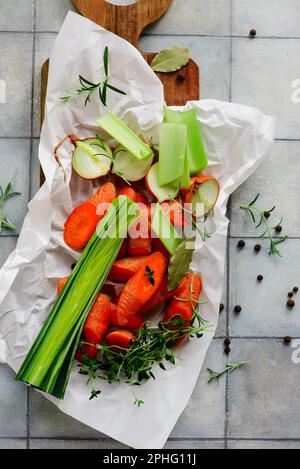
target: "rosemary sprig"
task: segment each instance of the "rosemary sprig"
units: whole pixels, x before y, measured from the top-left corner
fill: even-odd
[[[17,196],[21,195],[22,194],[18,192],[14,192],[12,189],[12,183],[9,183],[4,190],[0,185],[0,233],[4,230],[2,229],[7,229],[14,233],[14,234],[18,234],[19,232],[15,225],[12,223],[4,213],[4,205],[6,201]]]
[[[158,364],[161,369],[166,370],[165,363],[176,364],[176,357],[171,349],[175,343],[185,335],[192,337],[201,337],[209,326],[203,327],[188,326],[186,322],[180,318],[166,323],[160,323],[158,328],[152,330],[145,325],[139,332],[136,340],[131,342],[131,348],[127,349],[115,346],[112,348],[105,345],[99,345],[98,348],[101,353],[101,358],[99,361],[90,359],[86,356],[80,366],[80,373],[87,376],[88,380],[88,384],[92,381],[98,378],[106,381],[110,384],[120,382],[124,377],[133,392],[134,387],[147,380],[156,378],[153,372],[153,366]],[[136,405],[140,406],[143,403],[134,395]]]
[[[275,205],[272,209],[266,211],[259,208],[255,206],[260,194],[257,194],[253,200],[247,205],[242,205],[240,208],[248,213],[252,220],[255,225],[255,229],[259,229],[260,227],[264,227],[264,231],[258,238],[262,238],[266,235],[268,236],[270,245],[269,250],[269,256],[274,254],[283,257],[277,246],[287,240],[287,236],[282,237],[278,238],[274,238],[271,231],[275,229],[279,224],[281,224],[283,219],[281,218],[280,222],[278,223],[272,228],[269,223],[268,219],[270,215],[276,209]]]
[[[210,373],[211,377],[208,381],[210,383],[214,381],[215,381],[219,382],[219,378],[226,374],[226,373],[230,373],[237,369],[245,366],[249,364],[249,361],[242,361],[244,362],[239,362],[231,364],[228,364],[226,368],[224,370],[217,372],[210,369],[208,369],[206,370]]]
[[[79,80],[81,87],[75,91],[68,93],[60,98],[62,102],[67,102],[72,99],[78,96],[82,95],[86,95],[85,106],[91,102],[91,98],[94,93],[98,91],[99,97],[102,104],[106,107],[107,105],[107,89],[113,91],[122,95],[127,95],[127,93],[120,89],[110,84],[109,67],[109,50],[107,46],[104,51],[103,57],[103,61],[105,76],[104,80],[97,83],[94,83],[88,80],[81,75],[79,75]]]

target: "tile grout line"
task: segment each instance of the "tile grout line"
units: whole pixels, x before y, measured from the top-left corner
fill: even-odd
[[[31,178],[31,170],[33,155],[33,141],[34,143],[33,134],[33,126],[34,104],[35,77],[35,63],[36,41],[36,21],[37,7],[36,0],[32,0],[33,14],[33,32],[32,55],[32,72],[31,77],[32,81],[31,94],[31,127],[30,146],[29,169],[29,199],[31,199],[31,191],[32,187]],[[27,440],[26,444],[28,450],[30,446],[30,398],[29,387],[27,387],[27,413],[26,417],[27,421]]]

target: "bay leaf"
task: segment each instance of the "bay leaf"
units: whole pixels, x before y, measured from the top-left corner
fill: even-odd
[[[193,254],[195,250],[190,248],[190,244],[194,245],[195,241],[195,237],[184,240],[180,245],[179,245],[171,259],[169,267],[168,276],[168,291],[171,291],[177,288],[180,282],[184,276],[188,273],[192,259]]]
[[[155,56],[151,64],[152,71],[159,72],[168,73],[180,70],[182,68],[189,62],[190,58],[190,49],[175,45],[163,50],[159,54]]]

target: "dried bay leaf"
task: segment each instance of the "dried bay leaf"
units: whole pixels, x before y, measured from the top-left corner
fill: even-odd
[[[189,62],[190,58],[190,53],[189,49],[179,46],[174,45],[167,49],[162,50],[159,54],[155,56],[151,64],[152,71],[159,72],[168,73],[180,70],[182,68]]]
[[[188,273],[192,259],[192,257],[195,249],[191,249],[191,244],[194,245],[195,241],[195,237],[184,240],[180,245],[179,245],[171,259],[169,267],[168,278],[168,290],[171,291],[177,288],[180,282],[184,276]]]

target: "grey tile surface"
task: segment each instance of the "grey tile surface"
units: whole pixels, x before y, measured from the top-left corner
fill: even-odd
[[[199,379],[191,399],[188,405],[178,421],[171,435],[172,438],[224,438],[224,433],[225,417],[224,413],[225,405],[225,380],[218,385],[217,383],[208,384],[209,375],[206,368],[220,369],[224,368],[225,360],[223,354],[223,343],[222,339],[215,339],[212,344],[209,350]]]
[[[176,36],[168,37],[144,36],[141,40],[140,46],[142,50],[149,52],[157,52],[164,48],[174,44],[179,44],[184,45],[190,48],[192,57],[198,64],[200,68],[201,78],[201,98],[213,98],[223,100],[229,100],[230,80],[230,52],[231,50],[229,38],[213,38],[190,36],[192,37],[184,37]]]
[[[0,364],[0,391],[1,389],[0,398],[0,438],[10,438],[27,437],[27,396],[26,387],[22,384],[15,382],[15,375],[11,369],[6,365]]]
[[[283,257],[274,256],[268,257],[268,241],[264,239],[261,243],[263,250],[258,254],[254,252],[253,247],[257,240],[246,240],[246,247],[242,250],[236,247],[237,240],[231,240],[230,273],[230,299],[229,303],[230,331],[232,336],[272,336],[277,337],[292,336],[296,337],[300,336],[300,303],[296,294],[294,298],[296,303],[294,310],[286,307],[288,292],[292,290],[294,286],[300,285],[300,274],[298,266],[300,261],[300,239],[291,239],[281,245]],[[242,312],[238,315],[232,311],[236,305],[242,305]],[[261,274],[264,278],[262,282],[258,282],[256,277]]]
[[[258,36],[291,37],[300,37],[299,27],[300,21],[300,4],[298,0],[237,0],[233,0],[233,35],[248,35],[252,28],[256,28]]]
[[[0,449],[8,449],[12,450],[19,449],[26,449],[27,445],[27,441],[24,437],[24,439],[18,439],[4,438],[0,438]]]
[[[31,189],[30,198],[33,198],[37,191],[39,190],[40,186],[40,163],[38,157],[39,143],[39,139],[34,139],[33,142],[31,160],[31,167],[30,171],[31,175]]]
[[[300,381],[299,366],[292,362],[293,349],[289,346],[285,346],[281,340],[250,340],[234,340],[231,361],[250,360],[250,365],[234,372],[229,377],[229,438],[259,438],[263,439],[276,438],[285,438],[296,439],[300,438],[300,410],[298,397],[300,390]]]
[[[36,25],[37,31],[46,31],[55,32],[59,30],[69,10],[76,11],[71,0],[51,0],[51,7],[48,0],[37,0]]]
[[[173,0],[173,4],[162,19],[147,29],[146,33],[150,33],[159,35],[164,34],[170,34],[175,35],[179,34],[184,35],[231,35],[231,4],[230,0]]]
[[[8,200],[5,206],[5,213],[8,217],[17,227],[21,227],[23,222],[24,217],[27,212],[27,205],[29,198],[29,186],[28,182],[30,178],[30,141],[27,139],[0,139],[0,184],[3,188],[11,181],[13,185],[13,189],[21,193],[21,196]],[[6,230],[1,233],[5,236],[11,234]]]
[[[33,0],[0,0],[0,31],[31,31],[33,28]]]
[[[219,450],[224,449],[225,444],[224,440],[180,440],[169,440],[165,446],[165,449],[169,449],[173,450],[180,449],[187,449],[194,450],[198,449],[207,450]]]
[[[243,449],[248,450],[248,449],[259,450],[285,450],[300,449],[300,441],[291,440],[287,441],[280,441],[276,440],[272,441],[266,440],[241,440],[239,441],[229,441],[228,443],[229,449],[235,450],[239,449]]]
[[[80,439],[99,438],[103,438],[102,434],[61,412],[51,403],[35,391],[30,390],[29,404],[30,414],[30,434],[31,438],[51,438],[62,439],[66,438],[71,439],[82,438]]]
[[[293,104],[291,96],[293,91],[292,82],[299,77],[300,57],[300,39],[247,39],[233,38],[232,63],[232,101],[258,107],[264,112],[278,117],[277,138],[300,138],[300,104]]]
[[[32,449],[113,449],[127,449],[129,448],[119,443],[112,440],[68,440],[46,439],[31,439],[29,443],[29,448]]]
[[[0,251],[0,269],[10,254],[10,253],[15,249],[17,238],[13,236],[2,237],[1,239],[0,246],[1,246]]]
[[[0,49],[1,53],[0,68],[0,77],[6,84],[6,102],[0,105],[0,137],[30,137],[31,133],[31,104],[32,82],[32,48],[33,38],[31,34],[9,33],[0,33]]]
[[[261,194],[256,205],[265,210],[271,209],[276,204],[276,210],[272,216],[272,226],[279,222],[280,218],[283,217],[284,234],[294,237],[300,237],[300,208],[299,204],[300,194],[299,177],[300,179],[300,142],[296,141],[276,141],[265,160],[255,173],[233,194],[232,199],[231,213],[232,217],[231,226],[231,236],[256,236],[255,226],[249,216],[244,211],[240,209],[240,204],[248,204],[254,198],[257,193]]]
[[[40,113],[41,99],[40,101],[41,91],[41,70],[44,63],[49,57],[57,35],[56,33],[46,33],[42,34],[36,34],[35,60],[34,81],[34,95],[33,118],[33,133],[34,137],[39,137],[41,129]]]

